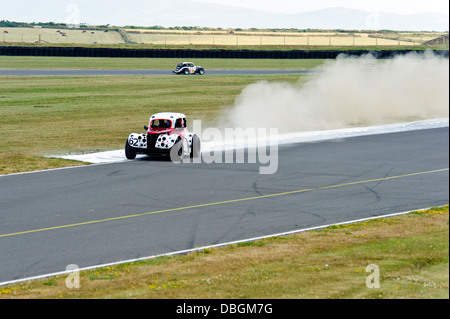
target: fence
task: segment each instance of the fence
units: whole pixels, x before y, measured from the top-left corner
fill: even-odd
[[[208,45],[231,46],[325,46],[339,46],[343,47],[360,46],[414,46],[422,43],[418,40],[413,40],[399,37],[395,38],[381,37],[366,34],[362,35],[337,35],[333,34],[327,35],[256,35],[234,34],[217,34],[213,35],[209,34],[164,34],[132,32],[128,32],[131,42],[137,43],[157,45]]]
[[[205,58],[226,58],[255,59],[334,59],[341,54],[356,56],[371,54],[377,58],[390,58],[394,56],[412,52],[423,53],[421,50],[320,50],[206,50],[184,49],[128,49],[106,48],[68,47],[52,47],[0,46],[0,55],[13,56],[55,56],[78,57],[106,57],[129,58],[175,58],[182,59]],[[449,50],[433,50],[436,54],[448,58]]]

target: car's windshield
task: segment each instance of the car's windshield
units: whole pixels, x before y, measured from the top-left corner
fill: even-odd
[[[150,127],[153,128],[170,128],[172,124],[173,123],[169,120],[163,119],[156,119],[152,121]]]

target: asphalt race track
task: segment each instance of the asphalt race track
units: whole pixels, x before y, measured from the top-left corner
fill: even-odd
[[[373,135],[326,141],[279,146],[278,171],[272,175],[259,175],[260,164],[205,164],[175,164],[170,161],[149,158],[118,163],[0,176],[0,283],[40,275],[64,271],[69,264],[76,264],[80,268],[233,241],[356,219],[449,204],[449,128],[446,127],[398,133]]]
[[[0,69],[0,75],[15,76],[75,76],[108,75],[174,75],[173,71],[167,70],[143,69],[139,70],[135,69],[129,70],[124,70],[118,69],[114,70],[102,69],[57,69],[53,70],[45,69]],[[205,74],[214,75],[250,75],[273,74],[297,74],[318,72],[315,70],[302,69],[298,70],[250,70],[206,70]]]

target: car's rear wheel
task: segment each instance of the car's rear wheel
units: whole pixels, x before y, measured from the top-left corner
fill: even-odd
[[[189,70],[188,69],[184,69],[184,74],[187,75],[189,74]]]
[[[128,140],[127,140],[125,144],[125,152],[126,158],[131,160],[136,158],[136,153],[134,149],[130,146]]]

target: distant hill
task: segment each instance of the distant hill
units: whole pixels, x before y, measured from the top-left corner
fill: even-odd
[[[449,31],[449,15],[437,13],[427,13],[404,15],[383,12],[359,10],[337,7],[308,12],[291,14],[283,14],[223,5],[211,4],[183,0],[182,10],[169,10],[163,5],[157,5],[145,12],[148,14],[147,23],[136,17],[132,24],[147,25],[178,26],[189,26],[235,28],[276,28],[321,29],[370,30],[420,31]],[[125,18],[127,13],[122,13]]]
[[[441,32],[449,30],[449,16],[441,13],[427,13],[404,15],[375,11],[366,11],[337,7],[308,12],[288,14],[273,13],[256,9],[241,8],[233,6],[207,3],[191,0],[154,1],[134,0],[122,1],[114,0],[108,1],[106,6],[105,1],[77,0],[76,5],[67,6],[68,1],[56,1],[44,0],[31,2],[25,11],[19,0],[8,2],[1,10],[1,19],[13,21],[36,22],[47,22],[64,23],[68,20],[79,20],[79,23],[91,25],[140,26],[161,26],[165,27],[184,26],[193,26],[219,28],[260,28],[331,29],[360,30],[428,31],[437,31]]]
[[[372,12],[343,8],[331,8],[321,10],[284,16],[283,24],[293,26],[297,28],[317,28],[330,29],[363,30],[385,30],[408,31],[448,31],[449,19],[448,15],[436,13],[425,13],[408,15],[404,15],[381,12]]]
[[[253,27],[262,28],[283,28],[312,29],[334,29],[357,30],[385,30],[408,31],[448,31],[449,21],[449,16],[438,13],[425,13],[408,15],[404,15],[381,12],[373,12],[343,8],[339,7],[294,14],[285,14],[271,13],[247,9],[235,12],[230,7],[218,11],[217,16],[208,18],[210,26],[221,25],[232,27],[238,27],[249,28]],[[201,25],[206,21],[202,21],[185,17],[189,20],[184,24],[193,25]]]

